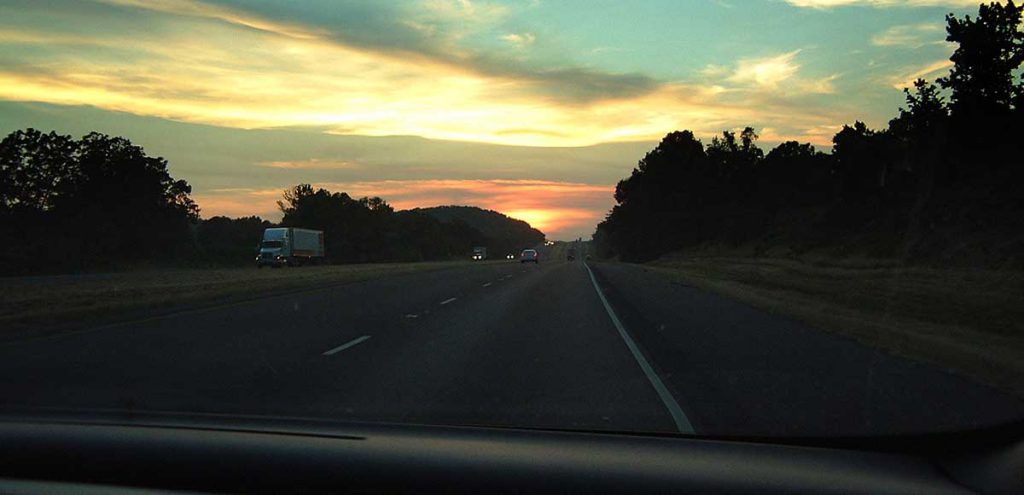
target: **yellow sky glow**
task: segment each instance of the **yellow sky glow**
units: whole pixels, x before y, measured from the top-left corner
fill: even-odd
[[[295,26],[275,24],[186,0],[109,0],[122,5],[143,6],[160,14],[186,16],[173,20],[181,34],[119,39],[116,33],[71,42],[61,33],[0,32],[0,40],[31,45],[40,52],[31,60],[46,70],[18,72],[0,70],[0,99],[80,105],[188,122],[240,128],[318,126],[332,133],[375,136],[412,135],[435,139],[531,146],[581,146],[599,143],[660,139],[668,130],[685,128],[709,135],[732,123],[783,119],[791,126],[811,128],[821,124],[824,116],[790,110],[774,112],[757,105],[730,104],[721,86],[665,82],[643,95],[585,102],[563,100],[538,88],[537,81],[481,74],[468,68],[408,55],[358,49]],[[740,68],[737,81],[774,85],[796,74],[795,52]],[[130,47],[129,57],[89,56],[96,47]]]

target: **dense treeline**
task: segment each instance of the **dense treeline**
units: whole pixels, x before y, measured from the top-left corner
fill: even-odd
[[[438,206],[438,207],[412,209],[412,213],[424,213],[444,223],[452,223],[461,222],[479,231],[484,240],[478,245],[487,247],[491,257],[501,257],[508,254],[518,254],[520,250],[541,244],[545,239],[545,235],[540,231],[532,227],[525,221],[514,219],[495,211],[468,206]]]
[[[446,215],[433,214],[449,208],[396,211],[382,199],[377,197],[353,198],[343,192],[332,192],[303,183],[285,192],[283,200],[277,203],[284,214],[282,225],[325,230],[328,258],[337,262],[369,262],[437,260],[455,258],[468,258],[473,246],[484,246],[496,250],[510,245],[515,249],[535,245],[544,240],[544,234],[525,223],[494,212],[473,208],[459,209]]]
[[[728,130],[705,146],[688,131],[670,133],[640,161],[630,177],[620,182],[615,190],[616,205],[593,234],[599,255],[637,261],[650,260],[669,252],[703,246],[729,246],[800,253],[812,250],[927,261],[986,263],[1021,262],[1020,253],[1024,253],[1024,191],[1024,84],[1020,71],[1024,56],[1024,32],[1020,31],[1022,8],[1013,3],[981,5],[977,18],[947,16],[947,40],[957,45],[950,74],[933,84],[920,79],[906,92],[906,105],[884,130],[872,130],[860,122],[845,126],[834,137],[830,155],[807,144],[786,141],[765,154],[758,146],[756,130],[746,127],[738,136]]]
[[[211,218],[200,220],[196,227],[195,236],[197,250],[192,257],[194,261],[200,264],[217,265],[240,265],[252,263],[256,253],[256,247],[262,238],[263,232],[266,228],[275,227],[273,223],[256,216],[245,217],[232,219],[224,216],[216,216]]]
[[[93,133],[76,140],[68,136],[29,129],[12,133],[0,142],[0,239],[0,269],[8,273],[73,270],[110,263],[184,256],[189,251],[192,228],[198,217],[198,207],[190,198],[191,188],[185,181],[173,179],[168,173],[166,160],[147,156],[141,148],[122,138]]]
[[[10,134],[0,144],[0,234],[5,241],[0,247],[0,274],[52,273],[119,268],[136,265],[155,266],[237,265],[252,264],[264,229],[275,225],[258,217],[199,219],[199,207],[190,199],[191,187],[184,181],[170,177],[165,159],[147,156],[143,150],[126,139],[92,133],[78,140],[66,136],[29,129]],[[474,246],[486,246],[492,249],[517,249],[542,243],[544,234],[525,223],[494,212],[472,208],[441,208],[450,214],[431,215],[431,210],[395,211],[380,197],[355,199],[342,192],[334,193],[305,184],[286,190],[279,205],[285,217],[279,225],[325,230],[327,255],[330,262],[345,263],[468,259]]]

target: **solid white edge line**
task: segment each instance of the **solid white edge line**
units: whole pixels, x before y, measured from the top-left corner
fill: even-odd
[[[673,419],[679,432],[685,434],[694,434],[695,431],[687,416],[646,359],[617,316],[602,292],[590,267],[584,263],[596,292],[614,325],[635,359],[665,405]]]
[[[326,356],[329,356],[349,348],[359,344],[366,340],[372,337],[368,335],[364,335],[346,343],[342,345],[329,350],[322,354]]]
[[[483,284],[482,287],[488,287],[492,285],[492,283],[490,282]]]
[[[457,300],[457,298],[453,298],[455,297],[451,298],[441,302],[440,305],[444,305],[448,304]]]

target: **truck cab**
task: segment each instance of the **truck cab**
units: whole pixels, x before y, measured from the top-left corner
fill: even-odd
[[[264,232],[263,238],[260,245],[259,254],[256,259],[257,267],[270,266],[276,267],[283,266],[287,266],[291,256],[289,232],[289,228],[267,228]]]
[[[269,266],[276,267],[300,265],[306,263],[318,263],[323,261],[324,255],[323,231],[292,228],[288,228],[269,228],[265,229],[256,260],[257,267]]]

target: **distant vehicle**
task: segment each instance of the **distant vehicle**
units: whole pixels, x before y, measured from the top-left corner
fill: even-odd
[[[569,248],[567,252],[567,261],[571,262],[575,260],[576,256],[576,249],[574,248]]]
[[[515,255],[510,253],[506,257],[506,259],[510,260],[514,260],[515,259]]]
[[[472,260],[477,261],[483,260],[487,258],[487,251],[486,247],[473,247],[473,253]]]
[[[325,254],[323,231],[286,227],[284,228],[269,228],[265,229],[256,262],[257,268],[265,266],[277,267],[288,266],[296,266],[308,263],[323,263]]]
[[[537,251],[533,249],[526,249],[521,252],[520,258],[520,263],[530,262],[539,263],[539,255]]]

